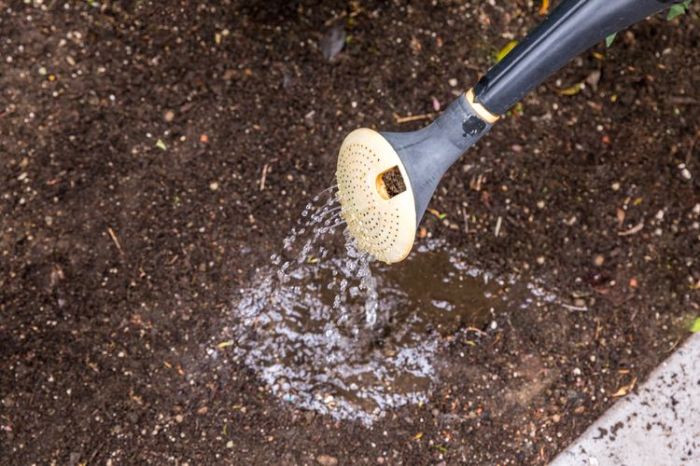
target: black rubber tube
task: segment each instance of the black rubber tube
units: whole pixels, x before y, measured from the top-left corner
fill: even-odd
[[[492,67],[480,80],[475,87],[475,100],[491,112],[498,115],[504,114],[531,90],[575,57],[608,36],[669,7],[678,1],[670,0],[563,0],[555,10],[523,40],[500,62]]]

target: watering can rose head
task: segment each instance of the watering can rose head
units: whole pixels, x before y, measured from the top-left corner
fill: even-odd
[[[348,230],[355,240],[359,248],[373,255],[376,259],[389,263],[401,261],[409,254],[413,244],[417,227],[440,180],[448,168],[472,145],[486,133],[497,119],[472,100],[472,94],[468,93],[455,100],[431,125],[417,131],[405,133],[378,132],[364,128],[353,131],[346,137],[339,152],[336,175],[341,213],[348,226]]]

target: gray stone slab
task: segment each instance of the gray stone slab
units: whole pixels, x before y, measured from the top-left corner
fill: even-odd
[[[555,458],[551,466],[700,466],[700,334],[695,334],[651,374],[647,381],[631,394],[620,400],[583,433],[581,437]]]

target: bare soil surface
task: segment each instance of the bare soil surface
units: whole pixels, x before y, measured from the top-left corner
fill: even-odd
[[[363,125],[389,130],[412,130],[427,122],[397,123],[395,116],[430,114],[475,82],[501,47],[541,19],[533,2],[336,2],[172,1],[74,2],[0,1],[0,464],[545,464],[618,398],[631,390],[687,336],[688,321],[700,313],[700,63],[697,10],[670,23],[657,17],[619,35],[612,47],[587,52],[528,97],[446,175],[418,236],[440,238],[473,257],[474,264],[493,273],[539,276],[568,299],[567,303],[503,314],[474,341],[455,337],[450,344],[463,372],[437,388],[429,404],[398,409],[371,427],[331,419],[278,402],[247,368],[202,359],[203,348],[231,316],[234,290],[251,286],[257,268],[266,265],[311,195],[333,184],[336,152],[346,132]]]

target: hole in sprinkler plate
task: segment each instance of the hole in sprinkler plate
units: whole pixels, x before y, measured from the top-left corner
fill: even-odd
[[[406,186],[398,165],[391,168],[381,173],[376,180],[377,190],[381,197],[386,200],[390,199],[403,192],[406,191]]]

